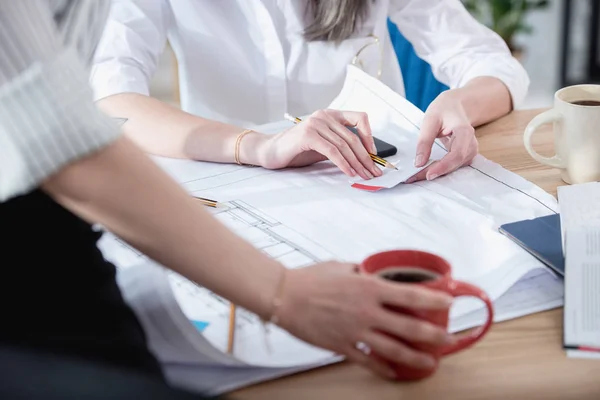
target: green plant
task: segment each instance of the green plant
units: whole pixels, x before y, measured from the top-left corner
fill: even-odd
[[[549,0],[462,0],[465,6],[473,16],[500,35],[512,51],[516,50],[514,42],[515,35],[519,33],[530,33],[533,29],[525,23],[525,16],[531,11],[546,8],[549,4]]]

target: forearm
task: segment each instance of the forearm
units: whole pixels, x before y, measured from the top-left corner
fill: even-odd
[[[123,128],[125,134],[144,151],[148,153],[162,156],[225,163],[231,163],[235,161],[234,155],[236,138],[245,128],[206,119],[185,112],[151,97],[132,93],[124,93],[111,96],[98,101],[99,108],[112,117],[128,118]],[[240,148],[240,160],[246,164],[260,165],[257,149],[264,141],[265,135],[255,132],[245,135]]]
[[[511,111],[513,107],[510,92],[504,83],[498,79],[493,77],[479,77],[471,80],[465,86],[445,93],[455,95],[457,100],[461,102],[472,126],[476,127],[502,117]]]
[[[121,138],[117,142],[102,150],[67,167],[44,183],[43,188],[62,205],[91,222],[99,223],[155,260],[240,305],[264,317],[268,316],[272,301],[283,267],[228,230],[215,219],[196,201],[168,177],[126,138]]]

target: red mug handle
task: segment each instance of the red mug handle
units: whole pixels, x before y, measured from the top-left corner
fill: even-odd
[[[484,302],[487,309],[488,317],[485,324],[469,334],[460,337],[454,344],[442,349],[442,355],[448,355],[462,350],[472,345],[481,339],[488,331],[493,323],[494,313],[492,303],[488,296],[480,289],[470,284],[460,281],[453,281],[450,282],[449,293],[455,297],[462,296],[471,296],[479,298]]]

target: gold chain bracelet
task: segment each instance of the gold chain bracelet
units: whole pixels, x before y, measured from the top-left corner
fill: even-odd
[[[235,161],[238,165],[243,165],[240,160],[239,154],[240,148],[240,144],[243,137],[247,134],[251,132],[253,132],[254,131],[250,129],[246,129],[239,134],[236,139],[234,155]]]

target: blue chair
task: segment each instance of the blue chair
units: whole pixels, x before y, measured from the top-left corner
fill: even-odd
[[[442,92],[449,88],[435,79],[429,64],[417,56],[411,43],[403,36],[394,23],[388,20],[388,27],[392,43],[396,53],[402,72],[407,99],[424,112],[431,102]]]

